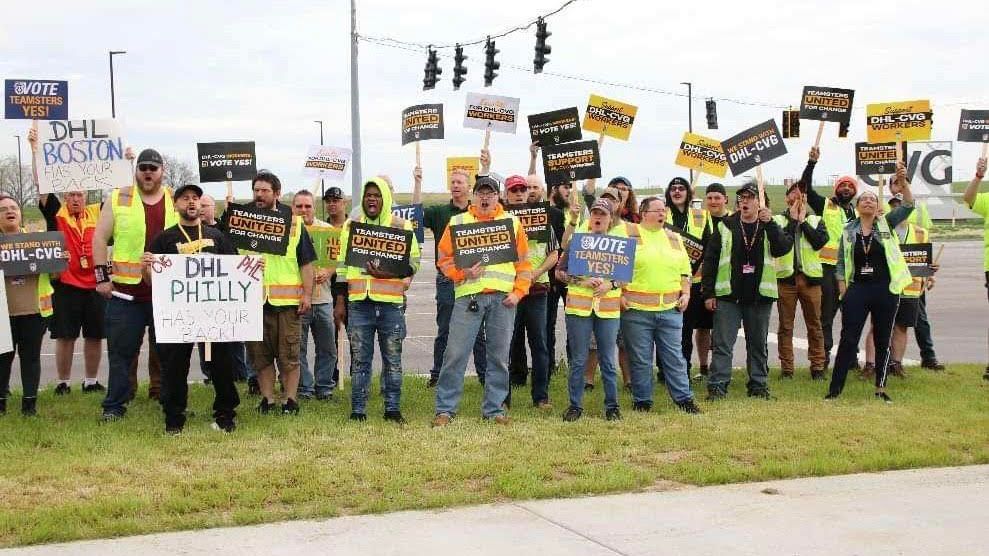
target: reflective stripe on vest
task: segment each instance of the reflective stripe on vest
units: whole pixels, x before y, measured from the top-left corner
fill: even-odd
[[[53,313],[52,297],[54,289],[51,283],[49,274],[40,274],[38,277],[38,300],[39,312],[42,317],[50,317]]]
[[[837,264],[838,248],[842,233],[847,222],[846,216],[844,210],[830,199],[826,200],[823,213],[823,218],[828,236],[828,242],[819,252],[819,259],[824,264],[828,264],[833,266]]]
[[[301,273],[296,256],[304,224],[302,218],[298,216],[293,216],[288,244],[285,255],[262,254],[265,262],[264,277],[266,300],[271,306],[287,306],[298,305],[304,293]],[[243,254],[252,252],[245,250],[238,250]]]
[[[456,284],[454,290],[456,298],[479,293],[488,290],[509,293],[513,291],[516,277],[515,263],[509,262],[485,266],[484,271],[480,277],[475,279],[467,279]],[[471,213],[465,212],[451,218],[448,226],[473,223],[478,221]],[[511,219],[516,234],[520,228],[518,219],[512,215],[506,213],[503,217],[497,219]],[[531,277],[531,271],[517,274],[522,278]]]
[[[127,284],[138,284],[143,277],[141,259],[145,250],[146,225],[144,215],[144,206],[139,194],[135,195],[134,186],[130,186],[113,190],[110,201],[114,220],[112,263],[112,282]],[[170,188],[163,188],[164,208],[164,230],[178,224],[178,216],[174,209]]]
[[[620,310],[621,290],[614,289],[599,297],[594,297],[592,289],[571,284],[568,288],[567,299],[565,307],[565,314],[573,316],[588,317],[593,313],[600,318],[607,319],[616,319],[620,317]]]
[[[879,240],[883,248],[890,276],[889,291],[895,295],[900,295],[903,291],[913,280],[899,247],[899,241],[882,240],[884,234],[888,238],[894,237],[885,218],[881,217],[875,220],[874,228],[879,230]],[[847,285],[851,285],[854,268],[854,248],[855,242],[853,221],[847,225],[843,234],[843,239],[845,243],[844,256],[844,280]]]
[[[662,293],[644,292],[625,289],[624,296],[630,309],[636,309],[646,311],[661,311],[671,309],[678,303],[681,292],[677,290]]]
[[[813,278],[821,278],[823,274],[822,264],[818,252],[814,250],[804,233],[800,235],[800,252],[802,269],[801,271],[805,276]],[[786,279],[794,275],[794,247],[785,255],[775,258],[774,263],[777,279]],[[788,223],[786,216],[776,214],[773,218],[781,228],[785,228]],[[815,215],[808,215],[806,221],[810,226],[816,228],[821,218]]]
[[[731,279],[732,275],[731,256],[733,233],[723,223],[718,224],[721,237],[721,249],[715,287],[715,293],[716,297],[728,296],[732,294],[732,288]],[[763,236],[764,259],[758,290],[761,295],[768,298],[778,299],[778,292],[776,274],[771,263],[772,259],[769,247],[769,241]]]

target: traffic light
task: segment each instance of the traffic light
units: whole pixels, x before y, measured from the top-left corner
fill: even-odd
[[[546,44],[546,39],[553,33],[547,32],[547,26],[544,20],[540,17],[537,22],[537,27],[534,66],[534,73],[541,73],[544,65],[549,61],[545,56],[551,53],[551,47]]]
[[[486,87],[490,86],[498,74],[494,71],[500,69],[500,63],[495,60],[495,55],[501,52],[495,48],[495,42],[488,37],[485,48],[485,53],[486,59],[485,63],[484,86]]]
[[[717,116],[716,107],[716,102],[712,99],[706,99],[706,116],[708,129],[718,130]]]
[[[438,65],[438,59],[435,49],[434,51],[430,45],[428,52],[427,62],[424,71],[425,74],[423,82],[424,83],[423,90],[429,90],[434,89],[436,84],[439,79],[438,75],[442,74],[442,70]]]
[[[468,70],[463,64],[467,57],[463,53],[463,49],[460,44],[457,44],[455,50],[455,58],[454,56],[455,65],[454,69],[453,86],[454,90],[459,90],[461,84],[465,82],[465,76]]]
[[[784,139],[793,138],[799,138],[799,127],[800,123],[799,110],[784,110],[783,117],[782,133]]]

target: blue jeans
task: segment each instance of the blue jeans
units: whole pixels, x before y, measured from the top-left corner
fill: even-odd
[[[149,349],[156,350],[152,304],[148,302],[138,302],[128,301],[113,297],[106,303],[104,320],[107,340],[108,368],[107,392],[102,404],[103,412],[123,416],[126,412],[126,405],[130,392],[129,372],[133,360],[140,350],[146,327],[150,333]]]
[[[549,400],[548,385],[549,357],[547,352],[545,332],[547,304],[547,297],[545,293],[525,296],[517,306],[514,328],[510,350],[510,359],[514,365],[521,362],[523,380],[527,370],[525,366],[525,337],[527,336],[532,359],[531,397],[534,404]],[[509,404],[511,398],[509,393]]]
[[[300,371],[301,369],[299,393],[304,394],[330,394],[334,388],[333,371],[337,363],[338,356],[335,341],[335,328],[331,303],[313,304],[310,310],[301,317]],[[314,386],[314,373],[310,370],[308,360],[308,339],[311,328],[315,347],[315,389]]]
[[[487,371],[484,386],[484,397],[481,410],[483,418],[490,418],[504,413],[502,406],[509,393],[508,361],[510,342],[514,326],[515,307],[506,307],[501,303],[506,297],[505,293],[497,292],[460,297],[455,300],[450,326],[451,333],[438,380],[436,391],[436,414],[455,414],[463,393],[464,374],[471,349],[471,343],[483,326],[486,343]],[[476,301],[478,308],[476,312],[468,311],[472,296]]]
[[[682,403],[694,398],[690,388],[688,372],[681,345],[682,337],[683,315],[674,308],[663,311],[644,311],[632,309],[622,313],[622,332],[629,361],[634,401],[652,404],[654,380],[653,365],[653,354],[658,350],[662,364],[666,387],[674,402]]]
[[[588,355],[592,332],[598,347],[597,354],[604,392],[606,409],[618,408],[618,398],[616,364],[617,337],[621,322],[618,318],[604,319],[592,314],[587,317],[565,315],[568,344],[569,377],[568,382],[570,406],[583,409],[582,402],[585,381],[584,372]]]
[[[356,413],[366,413],[366,406],[370,390],[374,349],[374,337],[376,332],[383,365],[381,378],[385,411],[399,411],[402,381],[402,347],[406,334],[404,306],[386,302],[366,300],[348,303],[348,332],[350,341],[352,365],[352,411]]]
[[[454,283],[437,270],[435,299],[437,304],[436,322],[437,326],[437,334],[434,340],[433,365],[430,374],[431,378],[438,378],[442,367],[448,342],[451,317],[454,307]],[[474,341],[473,350],[475,369],[478,377],[483,379],[486,368],[486,353],[483,329],[477,335]]]

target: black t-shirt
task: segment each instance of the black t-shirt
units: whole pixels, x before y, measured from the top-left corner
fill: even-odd
[[[854,270],[854,282],[889,282],[890,276],[883,246],[879,241],[873,241],[877,232],[873,231],[870,235],[864,236],[860,233],[856,233],[856,241],[853,254]],[[868,246],[868,254],[865,253]]]
[[[199,226],[182,226],[185,236],[179,228],[180,224],[164,230],[151,243],[150,252],[157,254],[179,254],[179,245],[184,245],[190,243],[190,239],[194,242],[199,241],[200,231]],[[234,255],[238,254],[236,250],[225,235],[214,227],[202,224],[202,243],[201,252],[216,254],[229,254]],[[188,253],[197,252],[191,249]]]
[[[761,273],[757,272],[759,268],[758,264],[763,257],[761,237],[757,237],[760,231],[759,221],[750,223],[740,222],[742,233],[742,241],[739,252],[742,265],[741,269],[741,290],[738,297],[743,304],[760,300],[759,287]],[[746,245],[746,237],[749,243]]]

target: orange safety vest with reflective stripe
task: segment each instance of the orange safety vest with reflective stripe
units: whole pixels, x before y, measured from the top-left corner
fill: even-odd
[[[900,229],[895,230],[901,244],[927,243],[929,240],[929,235],[927,230],[912,223],[905,222],[906,228],[906,232],[902,237],[900,234]],[[926,284],[926,279],[922,277],[912,277],[911,283],[905,287],[901,295],[910,298],[918,298],[923,294]]]
[[[112,262],[112,282],[124,284],[137,284],[143,279],[141,259],[145,250],[146,224],[144,214],[144,205],[138,192],[135,196],[135,186],[114,189],[111,195],[111,206],[114,219]],[[164,230],[178,224],[179,219],[174,207],[170,189],[165,187],[163,192],[164,198]]]

